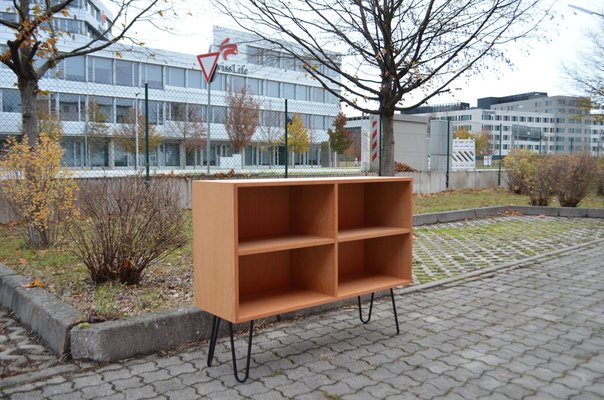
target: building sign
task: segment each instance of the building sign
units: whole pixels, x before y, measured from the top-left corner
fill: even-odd
[[[217,68],[218,71],[226,73],[233,73],[237,74],[246,75],[248,74],[248,70],[247,65],[241,64],[237,64],[225,65],[219,64]]]

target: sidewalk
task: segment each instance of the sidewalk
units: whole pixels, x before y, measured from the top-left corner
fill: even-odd
[[[218,342],[213,368],[206,367],[207,343],[168,355],[157,355],[104,365],[68,363],[46,369],[47,378],[0,389],[0,395],[12,399],[69,399],[104,398],[127,399],[150,398],[194,399],[206,396],[213,399],[261,398],[266,399],[294,398],[299,399],[437,399],[487,398],[492,399],[601,399],[604,387],[604,246],[601,242],[552,257],[522,264],[515,268],[397,297],[401,334],[396,336],[389,297],[375,302],[372,321],[365,325],[360,324],[356,307],[342,309],[317,316],[261,327],[255,332],[250,378],[246,384],[238,384],[233,377],[228,339],[223,338]],[[241,335],[237,342],[238,353],[243,354],[246,345]]]

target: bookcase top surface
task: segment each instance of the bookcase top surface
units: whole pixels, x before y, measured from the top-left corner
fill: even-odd
[[[367,183],[390,182],[412,182],[412,177],[402,177],[356,176],[354,177],[337,177],[315,178],[282,178],[274,179],[270,178],[258,179],[240,179],[218,180],[196,180],[196,182],[210,183],[224,185],[233,185],[242,187],[249,186],[275,186],[298,185],[328,184],[343,183]]]

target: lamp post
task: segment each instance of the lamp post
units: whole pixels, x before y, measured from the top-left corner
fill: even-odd
[[[498,186],[501,186],[501,180],[502,160],[502,124],[500,121],[499,128],[499,157],[498,176]]]
[[[134,165],[136,170],[138,171],[139,155],[139,137],[138,116],[139,112],[138,111],[138,97],[141,93],[139,92],[135,94],[135,112],[134,121],[135,127],[134,125],[135,131],[135,160]]]
[[[446,189],[449,189],[449,185],[450,165],[450,122],[448,114],[447,117],[447,146],[446,167]]]

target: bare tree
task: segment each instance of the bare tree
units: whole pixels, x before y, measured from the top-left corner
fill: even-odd
[[[249,92],[248,88],[244,86],[239,91],[233,92],[230,88],[227,93],[227,110],[225,123],[225,127],[231,143],[241,155],[241,167],[245,165],[245,158],[244,149],[250,143],[255,132],[259,125],[260,107],[259,103]]]
[[[538,12],[539,0],[352,0],[243,0],[236,2],[225,0],[215,0],[220,9],[232,17],[243,28],[254,33],[280,51],[286,53],[329,92],[345,103],[365,113],[378,114],[382,117],[382,175],[394,174],[394,161],[393,116],[396,111],[411,109],[448,90],[449,83],[467,73],[483,58],[490,56],[509,63],[498,47],[533,33],[548,12]]]
[[[272,167],[274,160],[273,161],[275,149],[281,144],[284,130],[284,112],[280,111],[272,111],[272,101],[269,100],[266,109],[262,113],[262,120],[257,130],[257,134],[259,141],[259,145],[262,150],[269,152],[269,165]]]
[[[139,112],[136,117],[136,111],[132,107],[124,117],[124,123],[118,125],[114,131],[114,135],[115,143],[125,151],[132,154],[136,154],[138,149],[140,151],[144,151],[146,143],[144,128],[145,124],[145,115]],[[152,151],[158,147],[163,142],[163,137],[158,133],[155,125],[149,124],[149,151]],[[135,163],[135,168],[139,166],[138,159]],[[143,130],[139,130],[142,126]]]
[[[197,104],[176,103],[172,103],[170,109],[171,126],[173,131],[183,144],[186,151],[194,151],[204,149],[207,144],[207,127],[202,115],[202,106]],[[187,164],[183,158],[183,167]]]
[[[148,19],[156,13],[163,14],[163,10],[157,10],[158,3],[165,7],[168,2],[157,0],[112,0],[111,4],[115,11],[115,18],[110,19],[103,15],[102,31],[97,35],[89,37],[62,30],[54,21],[58,18],[73,18],[71,7],[75,0],[21,0],[12,2],[12,6],[0,15],[0,24],[13,32],[14,37],[6,42],[7,48],[0,56],[0,61],[13,71],[17,78],[17,85],[20,93],[22,106],[22,130],[28,134],[29,143],[32,147],[36,142],[39,130],[36,100],[39,93],[39,81],[49,69],[54,68],[60,61],[70,57],[85,55],[105,49],[126,37],[135,22]],[[77,35],[80,40],[70,41]],[[65,45],[69,38],[70,46]]]
[[[584,103],[585,108],[591,110],[604,108],[604,23],[602,23],[598,32],[589,32],[587,37],[590,50],[582,54],[579,58],[582,62],[563,66],[564,71],[573,85],[585,96]],[[595,117],[604,121],[604,115],[599,114]]]

